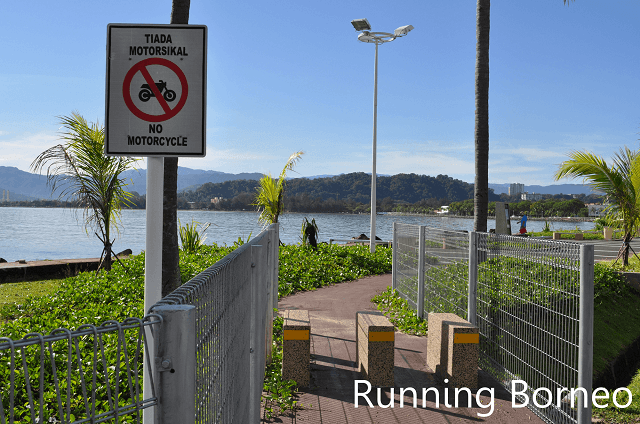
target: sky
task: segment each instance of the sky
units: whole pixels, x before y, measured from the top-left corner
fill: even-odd
[[[279,174],[290,154],[300,150],[306,152],[290,177],[372,171],[374,45],[359,42],[350,20],[367,17],[374,31],[390,32],[409,23],[416,28],[406,36],[379,47],[377,174],[413,173],[434,176],[441,174],[474,183],[474,88],[476,33],[476,2],[468,0],[338,1],[260,0],[231,1],[191,0],[190,23],[208,26],[206,158],[179,158],[179,166],[232,173],[251,172]],[[637,150],[640,128],[640,56],[638,29],[640,1],[578,0],[567,6],[560,0],[540,2],[494,1],[491,8],[489,120],[490,142],[488,182],[551,185],[559,164],[574,150],[588,150],[609,159],[624,145]],[[73,0],[61,1],[3,2],[0,24],[0,166],[13,166],[28,172],[37,154],[58,143],[61,116],[77,111],[90,121],[105,121],[106,36],[108,23],[166,24],[170,22],[171,0]],[[557,183],[581,183],[564,179]]]

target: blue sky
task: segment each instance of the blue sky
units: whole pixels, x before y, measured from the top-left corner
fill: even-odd
[[[190,23],[208,25],[207,157],[180,159],[180,166],[229,172],[279,172],[290,154],[300,149],[306,152],[292,177],[371,171],[374,45],[360,43],[349,21],[366,17],[375,31],[391,32],[397,27],[410,24],[416,28],[407,36],[380,47],[378,101],[378,174],[444,174],[472,183],[474,178],[474,139],[475,1],[384,1],[215,1],[191,0]],[[490,84],[490,183],[553,184],[553,172],[571,149],[587,149],[608,158],[624,144],[637,150],[640,124],[640,54],[637,23],[640,16],[640,1],[579,0],[567,6],[560,0],[538,2],[494,1],[491,10]],[[4,2],[0,19],[0,166],[15,166],[26,171],[37,154],[56,143],[59,125],[56,116],[78,111],[88,119],[104,122],[107,23],[169,23],[171,0],[104,0],[55,2],[38,0],[26,2]]]

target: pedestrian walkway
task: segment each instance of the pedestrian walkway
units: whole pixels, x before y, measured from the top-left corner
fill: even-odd
[[[482,391],[480,401],[484,408],[476,403],[474,389],[471,405],[467,404],[467,396],[461,393],[457,407],[454,403],[454,389],[448,390],[449,406],[445,406],[445,385],[426,365],[426,338],[395,332],[395,382],[393,407],[380,407],[391,404],[390,389],[383,390],[379,403],[375,388],[367,395],[374,407],[369,407],[361,395],[356,409],[354,401],[354,381],[362,378],[355,368],[355,311],[376,310],[376,305],[369,300],[391,284],[391,274],[379,275],[297,294],[280,299],[278,306],[280,312],[287,309],[305,309],[309,311],[311,326],[311,382],[309,388],[302,388],[299,402],[304,407],[293,417],[280,417],[271,422],[293,422],[303,424],[320,424],[457,423],[479,422],[496,423],[543,423],[540,419],[527,408],[511,408],[511,395],[486,373],[479,371],[479,388],[494,389],[493,402],[489,390]],[[434,393],[430,393],[424,408],[422,402],[422,388],[438,388],[440,404],[436,406]],[[405,392],[404,407],[400,408],[399,388],[414,388],[417,394],[417,406],[413,408],[413,395],[411,391]],[[367,389],[363,383],[359,388],[360,394]],[[478,416],[488,414],[493,403],[493,412],[485,417]]]

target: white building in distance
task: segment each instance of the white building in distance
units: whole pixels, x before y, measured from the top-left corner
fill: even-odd
[[[542,194],[538,193],[533,193],[523,192],[525,193],[521,193],[521,200],[537,201],[542,199]]]
[[[518,183],[512,183],[511,185],[510,183],[508,194],[511,195],[516,195],[524,192],[524,184]]]

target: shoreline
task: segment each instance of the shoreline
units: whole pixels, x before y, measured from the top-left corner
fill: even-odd
[[[598,217],[535,217],[527,216],[528,220],[537,221],[564,222],[592,222]],[[384,212],[379,214],[377,215],[409,216],[417,216],[437,218],[450,218],[471,219],[475,218],[472,216],[465,216],[450,214],[440,214],[436,215],[430,214],[413,213],[403,212]],[[516,220],[520,218],[520,216],[512,216],[510,220]],[[495,216],[488,216],[487,219],[495,220]]]

